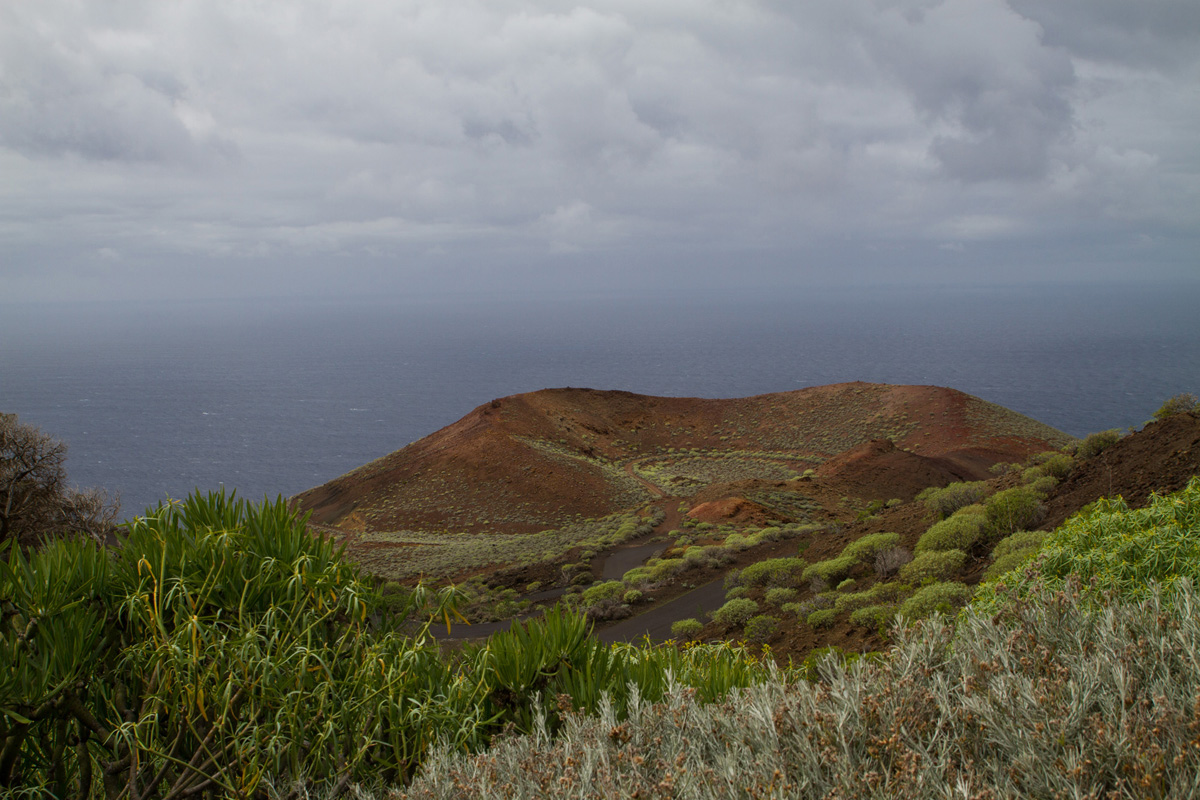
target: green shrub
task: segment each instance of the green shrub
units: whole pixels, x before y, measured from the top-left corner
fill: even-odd
[[[628,589],[622,596],[622,602],[629,605],[633,605],[641,602],[644,598],[643,592],[637,589]]]
[[[834,602],[834,611],[839,614],[853,611],[868,606],[896,600],[908,590],[904,584],[896,583],[878,583],[866,591],[838,596]]]
[[[1019,531],[997,542],[990,556],[994,559],[999,559],[1015,552],[1023,552],[1040,549],[1048,534],[1044,531]]]
[[[746,586],[764,586],[787,587],[795,585],[806,566],[806,562],[802,559],[797,557],[783,557],[763,560],[747,566],[742,569],[740,576],[741,583]]]
[[[967,555],[964,551],[956,549],[938,551],[934,550],[928,550],[920,553],[910,562],[900,569],[899,576],[901,580],[911,583],[918,583],[931,579],[939,581],[959,572],[967,561]]]
[[[1093,457],[1119,441],[1121,437],[1120,430],[1115,428],[1090,434],[1077,446],[1076,457],[1080,459],[1088,459]]]
[[[765,594],[764,598],[765,602],[769,605],[778,607],[795,599],[797,595],[797,590],[790,588],[779,587],[769,589]]]
[[[622,580],[625,584],[633,586],[649,583],[653,581],[654,570],[650,567],[646,566],[639,566],[629,570],[623,575]]]
[[[1161,421],[1178,414],[1197,411],[1200,407],[1200,398],[1191,393],[1180,393],[1169,398],[1153,415],[1154,420]]]
[[[625,584],[618,580],[612,580],[594,585],[584,591],[583,596],[583,602],[587,605],[592,605],[611,600],[620,600],[626,590]]]
[[[852,578],[848,578],[840,582],[836,587],[835,587],[837,591],[844,591],[854,586],[857,582]]]
[[[657,582],[666,581],[682,570],[687,566],[687,562],[682,558],[664,558],[657,561],[651,568],[651,580]]]
[[[899,533],[880,533],[868,534],[845,546],[840,556],[853,558],[857,563],[873,563],[877,553],[897,546],[900,540]]]
[[[910,621],[921,619],[937,612],[948,614],[955,612],[969,601],[973,593],[973,589],[961,583],[953,582],[931,584],[920,589],[901,604],[898,610],[899,615]]]
[[[891,623],[897,612],[897,607],[893,604],[882,604],[868,606],[857,609],[850,614],[849,619],[850,623],[856,626],[880,630],[886,629]]]
[[[1028,483],[1047,476],[1053,477],[1057,480],[1061,480],[1067,477],[1073,469],[1075,461],[1071,456],[1064,453],[1053,453],[1034,466],[1030,467],[1022,471],[1022,481]]]
[[[789,602],[781,605],[780,610],[786,614],[797,617],[806,616],[810,613],[806,604],[798,602]]]
[[[750,546],[745,535],[738,533],[734,533],[727,536],[724,541],[724,546],[734,551],[739,551],[747,549]]]
[[[765,643],[778,631],[780,622],[777,618],[767,615],[758,615],[751,618],[745,625],[744,631],[747,640],[757,643]]]
[[[945,487],[929,487],[917,495],[916,500],[923,503],[929,511],[939,519],[946,518],[960,509],[977,503],[987,495],[989,488],[985,481],[976,482],[954,482]]]
[[[672,636],[678,639],[685,640],[691,640],[697,637],[704,627],[703,623],[698,620],[693,618],[675,621],[672,625],[671,630]]]
[[[806,619],[806,623],[813,628],[826,628],[831,627],[835,623],[837,614],[832,608],[828,609],[820,609],[809,614]]]
[[[960,550],[967,553],[982,536],[986,520],[981,506],[969,506],[959,510],[953,515],[931,526],[919,539],[914,549],[916,554],[932,550]]]
[[[1037,547],[1009,552],[995,559],[991,565],[986,569],[983,577],[985,581],[994,581],[1007,573],[1019,568],[1038,552]]]
[[[853,557],[839,556],[838,557],[814,563],[803,570],[801,578],[804,582],[819,580],[829,585],[833,585],[841,581],[859,563]]]
[[[1046,497],[1058,485],[1059,480],[1053,476],[1049,475],[1045,475],[1028,482],[1025,486],[1036,494],[1040,498]]]
[[[778,526],[769,526],[760,530],[757,534],[762,541],[771,542],[777,541],[783,537],[782,529]]]
[[[1032,527],[1041,519],[1044,512],[1040,499],[1034,491],[1027,487],[1015,487],[997,493],[988,499],[985,505],[985,514],[988,528],[993,537],[1005,536]]]
[[[735,626],[742,625],[758,612],[759,608],[758,603],[748,598],[737,598],[729,601],[712,613],[713,619],[719,623],[728,626]]]
[[[740,598],[747,596],[749,592],[749,588],[742,586],[733,586],[726,590],[725,595],[726,599],[728,600]]]

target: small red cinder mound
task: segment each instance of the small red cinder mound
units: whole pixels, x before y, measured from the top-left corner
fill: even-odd
[[[742,497],[728,497],[703,503],[690,510],[687,516],[698,521],[716,524],[729,523],[740,525],[750,525],[765,526],[770,516],[768,511],[761,506]]]

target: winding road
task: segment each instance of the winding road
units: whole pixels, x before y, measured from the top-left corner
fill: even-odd
[[[598,629],[596,635],[604,642],[639,641],[647,637],[654,641],[664,641],[671,638],[671,625],[678,620],[692,618],[704,620],[707,613],[720,607],[724,600],[723,580],[716,579],[667,602],[653,607],[642,613]],[[657,538],[681,525],[682,514],[678,509],[679,498],[668,498],[661,488],[632,472],[632,463],[626,466],[627,472],[661,498],[656,504],[664,510],[665,516],[650,535],[658,540],[614,549],[605,557],[601,566],[601,580],[618,580],[628,571],[672,545]],[[483,638],[510,627],[512,619],[495,622],[453,625],[449,633],[442,626],[431,629],[438,640],[455,641]],[[565,593],[565,587],[541,591],[526,598],[535,602],[555,599]],[[517,617],[522,620],[537,616],[539,611]]]

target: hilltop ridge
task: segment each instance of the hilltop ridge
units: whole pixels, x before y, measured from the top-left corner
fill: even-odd
[[[996,461],[1021,461],[1033,452],[1060,447],[1073,439],[1049,426],[957,390],[932,386],[900,386],[854,382],[734,399],[674,398],[580,388],[547,389],[494,400],[477,408],[458,421],[402,449],[297,496],[299,507],[312,512],[315,522],[351,531],[405,530],[435,532],[462,531],[534,532],[584,517],[595,517],[638,506],[658,497],[690,497],[708,487],[741,480],[785,481],[827,464],[872,441],[890,441],[895,472],[904,473],[902,462],[919,460],[931,472],[902,493],[908,495],[931,482],[978,478]]]

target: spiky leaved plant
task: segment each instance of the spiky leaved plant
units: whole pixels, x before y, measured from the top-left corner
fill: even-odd
[[[60,542],[32,556],[13,550],[0,570],[0,601],[5,619],[0,646],[11,669],[0,672],[0,786],[63,797],[177,798],[209,790],[234,797],[252,797],[266,778],[339,786],[367,776],[399,780],[417,764],[433,740],[478,744],[481,687],[453,670],[424,635],[430,620],[452,612],[454,593],[412,592],[406,612],[424,616],[413,636],[371,631],[370,618],[377,599],[373,585],[361,580],[332,541],[311,534],[282,501],[252,505],[221,493],[170,504],[129,524],[118,547],[108,552],[80,542]]]

